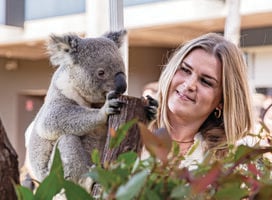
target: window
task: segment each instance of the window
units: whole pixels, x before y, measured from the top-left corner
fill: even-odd
[[[164,1],[168,1],[166,0],[123,0],[124,6],[130,6],[142,4],[155,2]]]
[[[30,20],[44,18],[59,16],[83,13],[85,12],[86,3],[85,0],[33,0],[25,0],[25,20]]]

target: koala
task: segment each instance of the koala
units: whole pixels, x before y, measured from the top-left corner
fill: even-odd
[[[119,113],[123,103],[117,98],[128,89],[127,88],[124,63],[119,49],[126,34],[125,30],[110,32],[98,38],[81,38],[74,34],[68,34],[60,36],[51,35],[47,45],[48,51],[52,65],[58,66],[52,77],[48,91],[43,104],[32,123],[27,137],[27,151],[28,167],[32,176],[37,180],[41,181],[48,175],[52,162],[55,149],[59,149],[63,165],[65,178],[73,181],[78,182],[83,175],[88,172],[91,165],[91,153],[93,149],[97,149],[102,152],[106,142],[107,126],[107,120],[109,115]]]

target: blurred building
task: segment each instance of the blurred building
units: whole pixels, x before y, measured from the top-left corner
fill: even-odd
[[[107,30],[104,25],[108,19],[108,0],[15,0],[0,0],[0,90],[1,94],[0,103],[0,115],[12,143],[19,155],[21,165],[24,158],[24,131],[42,104],[52,74],[54,70],[50,64],[45,51],[45,42],[49,34],[53,33],[58,34],[74,32],[82,36],[91,36]],[[208,32],[219,32],[223,33],[225,20],[228,9],[224,0],[123,0],[124,10],[124,26],[128,31],[128,53],[127,57],[128,63],[128,95],[141,96],[142,90],[146,84],[157,80],[163,66],[175,48],[187,40]],[[261,88],[272,87],[272,82],[271,78],[272,70],[271,64],[272,60],[272,1],[262,0],[241,0],[241,39],[240,43],[245,53],[249,66],[248,70],[252,88]]]

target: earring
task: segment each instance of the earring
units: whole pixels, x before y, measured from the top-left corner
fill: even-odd
[[[222,114],[222,110],[218,108],[216,108],[214,112],[214,116],[218,119],[220,118]]]

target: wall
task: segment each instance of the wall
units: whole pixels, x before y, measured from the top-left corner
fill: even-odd
[[[256,87],[272,87],[272,68],[271,63],[272,48],[270,51],[262,52],[255,53],[254,58],[254,72],[255,70],[254,78],[254,82]]]
[[[168,54],[169,54],[170,50],[165,48],[145,47],[133,47],[129,48],[129,75],[128,90],[128,94],[133,96],[140,97],[141,97],[142,90],[144,86],[145,85],[150,82],[157,81],[161,72],[162,66],[162,65],[166,63]]]
[[[16,151],[21,153],[19,149],[18,150],[19,143],[22,137],[18,134],[25,134],[23,133],[18,133],[18,102],[19,94],[26,90],[39,90],[41,89],[46,90],[48,87],[52,72],[53,72],[53,68],[49,65],[47,60],[32,61],[22,60],[18,60],[18,68],[10,71],[6,70],[5,65],[8,60],[6,59],[0,59],[0,91],[1,95],[0,102],[0,116],[1,118],[9,138],[12,144]]]

